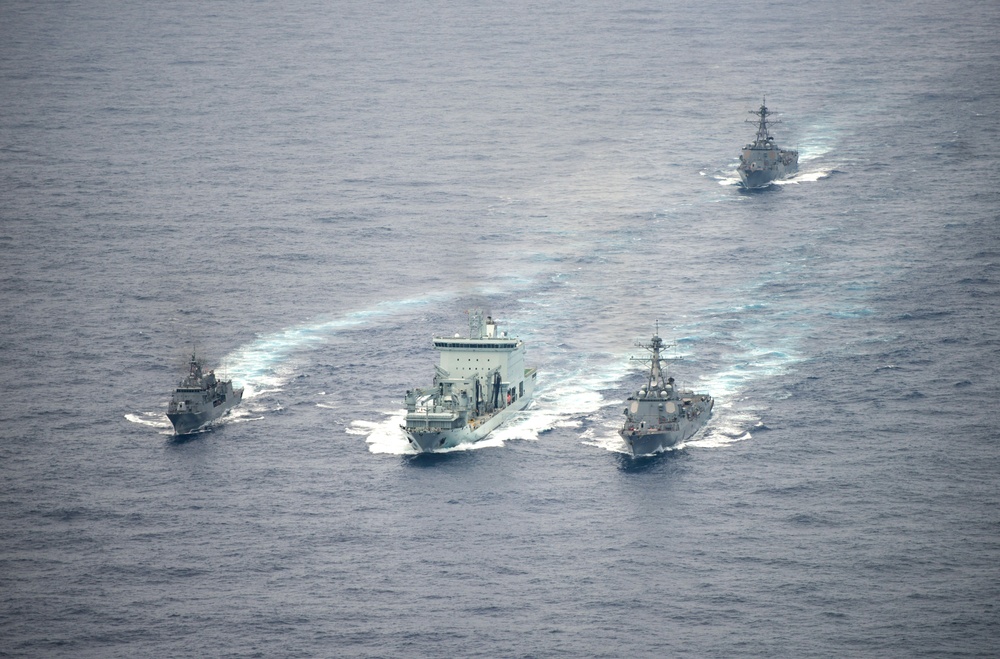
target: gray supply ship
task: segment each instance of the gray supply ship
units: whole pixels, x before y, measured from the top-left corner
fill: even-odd
[[[203,376],[201,366],[194,353],[192,353],[188,374],[180,383],[169,402],[167,415],[174,427],[175,435],[187,434],[204,426],[224,415],[241,401],[244,388],[234,390],[231,381],[218,381],[213,370]]]
[[[497,323],[477,310],[469,313],[470,337],[434,337],[434,346],[441,354],[431,388],[408,390],[405,397],[406,409],[405,423],[402,427],[411,445],[419,452],[430,452],[480,440],[519,410],[524,409],[532,396],[537,374],[536,369],[524,367],[524,346],[523,341],[497,332]]]
[[[654,335],[650,344],[639,344],[651,352],[651,358],[640,360],[650,362],[650,369],[647,380],[635,394],[627,399],[628,406],[624,411],[627,420],[619,431],[633,457],[657,453],[688,439],[707,423],[713,409],[714,399],[706,393],[696,393],[678,388],[673,377],[666,377],[661,363],[664,359],[661,354],[662,348],[667,347],[658,335]]]
[[[793,150],[784,150],[777,147],[773,137],[769,135],[767,117],[771,114],[764,102],[758,111],[748,111],[759,117],[757,132],[753,142],[745,146],[740,156],[738,171],[744,188],[753,189],[767,187],[775,180],[784,178],[796,172],[798,168],[798,152]]]

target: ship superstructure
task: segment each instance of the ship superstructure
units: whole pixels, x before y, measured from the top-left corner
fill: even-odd
[[[437,337],[433,339],[434,348],[440,352],[440,364],[436,366],[432,387],[408,390],[405,397],[406,409],[405,423],[402,427],[411,445],[419,452],[430,452],[453,447],[459,444],[479,441],[516,412],[525,408],[533,393],[537,373],[536,369],[526,367],[524,361],[525,349],[521,340],[499,331],[491,316],[484,317],[482,311],[474,310],[469,312],[469,337]]]
[[[626,419],[619,433],[633,456],[648,455],[662,451],[686,440],[706,424],[713,408],[714,400],[709,394],[679,389],[674,378],[666,375],[662,363],[665,359],[662,355],[663,348],[668,347],[656,333],[649,344],[638,344],[651,353],[650,358],[638,360],[650,363],[650,369],[645,382],[636,393],[628,398],[624,412]]]
[[[234,389],[231,380],[219,381],[212,370],[205,376],[195,353],[191,354],[188,373],[175,390],[169,403],[167,415],[173,425],[176,434],[187,434],[204,426],[224,415],[241,401],[244,389]]]
[[[768,117],[771,113],[766,106],[766,98],[758,111],[748,111],[757,116],[757,131],[753,141],[745,146],[741,152],[738,170],[743,186],[749,189],[768,187],[774,180],[785,178],[798,170],[798,151],[780,149],[775,143],[768,130]]]

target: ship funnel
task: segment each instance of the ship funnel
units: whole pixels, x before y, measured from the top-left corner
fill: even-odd
[[[496,325],[491,316],[488,316],[486,320],[486,335],[489,339],[495,337],[496,333]]]

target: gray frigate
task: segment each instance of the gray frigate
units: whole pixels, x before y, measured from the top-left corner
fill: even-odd
[[[526,368],[524,364],[524,342],[497,330],[497,324],[488,316],[484,320],[481,310],[469,312],[470,337],[434,337],[433,345],[440,353],[440,364],[436,367],[432,387],[407,390],[405,398],[406,410],[405,423],[402,427],[411,445],[420,453],[431,452],[481,440],[502,423],[527,405],[533,393],[537,373],[535,368]]]
[[[234,389],[231,380],[223,381],[217,380],[213,370],[203,376],[201,364],[192,352],[188,373],[175,390],[169,403],[167,415],[178,435],[190,433],[208,424],[222,416],[241,402],[244,388]]]
[[[753,189],[767,187],[775,180],[784,178],[796,172],[798,168],[798,151],[780,149],[769,134],[767,117],[771,114],[766,106],[766,98],[758,111],[748,111],[759,117],[757,132],[753,142],[746,145],[742,151],[738,171],[744,188]]]
[[[671,447],[689,438],[708,422],[715,400],[708,394],[679,389],[673,377],[666,376],[661,363],[664,359],[661,352],[666,346],[658,335],[654,335],[649,344],[638,344],[651,352],[650,358],[639,360],[650,362],[650,370],[646,381],[635,394],[629,397],[624,412],[626,419],[619,432],[633,456],[654,454]]]

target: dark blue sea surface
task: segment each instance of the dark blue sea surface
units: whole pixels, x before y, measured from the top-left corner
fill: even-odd
[[[0,11],[0,656],[79,657],[858,657],[989,656],[1000,648],[1000,373],[1000,66],[1000,4],[989,2],[576,2],[165,2],[6,0]],[[430,384],[436,359],[430,337],[466,331],[466,310],[479,307],[523,339],[539,380],[533,405],[477,446],[414,457],[399,428],[406,389]],[[693,440],[656,458],[631,459],[616,433],[625,399],[643,377],[635,361],[659,323],[680,382],[717,397],[713,419]],[[218,372],[247,388],[243,404],[220,425],[189,437],[172,437],[165,404],[194,348]],[[745,123],[766,93],[779,145],[800,150],[800,175],[761,192],[742,192],[734,167],[755,126]]]

